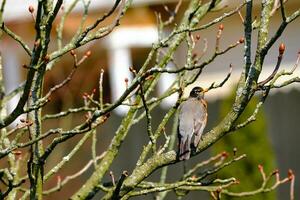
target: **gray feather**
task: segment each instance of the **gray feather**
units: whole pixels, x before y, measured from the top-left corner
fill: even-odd
[[[195,135],[194,142],[193,141],[194,146],[197,146],[201,138],[201,136],[206,125],[207,113],[206,107],[200,101],[195,98],[189,98],[188,100],[182,103],[180,107],[179,118],[178,136],[179,140],[179,159],[181,160],[185,160],[189,159],[191,150],[191,141],[193,134]]]

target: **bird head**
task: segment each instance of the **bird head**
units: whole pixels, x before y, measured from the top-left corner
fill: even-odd
[[[191,90],[190,95],[190,97],[197,98],[202,98],[204,97],[204,93],[207,92],[207,89],[203,89],[202,87],[197,87],[199,86],[195,87]]]

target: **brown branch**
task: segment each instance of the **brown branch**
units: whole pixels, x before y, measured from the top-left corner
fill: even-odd
[[[270,74],[268,78],[265,79],[265,80],[258,83],[258,87],[261,88],[267,83],[272,80],[275,76],[280,66],[283,56],[283,54],[285,50],[285,46],[282,42],[282,44],[280,44],[279,49],[279,55],[277,61],[277,63],[272,73],[273,74]]]
[[[123,172],[118,182],[114,191],[113,190],[112,200],[119,200],[120,198],[119,193],[120,195],[120,190],[123,184],[123,183],[128,176],[128,172],[127,171],[123,171]]]
[[[43,191],[43,195],[48,195],[54,192],[56,192],[60,190],[61,188],[72,180],[77,178],[87,171],[90,167],[91,166],[92,166],[94,161],[92,160],[90,160],[82,169],[75,173],[71,175],[66,176],[63,180],[64,181],[59,180],[57,181],[57,185],[49,190]],[[96,158],[97,161],[102,159],[104,156],[106,152],[105,152],[98,156]]]
[[[259,170],[263,178],[263,181],[261,187],[255,190],[246,192],[231,192],[227,190],[223,190],[221,191],[222,193],[231,197],[244,197],[253,196],[260,193],[265,193],[270,192],[274,190],[279,186],[290,181],[292,185],[292,179],[293,180],[292,176],[287,177],[281,180],[280,181],[278,169],[268,175],[267,177],[264,172],[262,166],[261,167],[260,165]],[[274,176],[275,174],[275,182],[273,185],[269,186],[267,186],[267,184],[270,180],[270,178]],[[294,195],[291,195],[291,200],[293,196]]]
[[[116,0],[113,6],[110,11],[106,13],[101,17],[97,19],[96,20],[91,26],[87,27],[84,31],[78,38],[76,42],[78,44],[85,38],[90,31],[94,29],[102,22],[107,18],[112,15],[122,0]]]
[[[182,0],[179,0],[176,5],[174,11],[170,11],[168,7],[166,6],[164,6],[164,8],[170,15],[170,16],[163,24],[163,26],[167,26],[169,25],[174,21],[175,17],[177,14],[182,3]]]
[[[216,83],[214,82],[205,90],[210,91],[208,90],[219,88],[223,86],[229,79],[232,73],[232,64],[230,64],[229,69],[229,71],[227,75],[224,79],[223,81],[218,84],[214,84]]]

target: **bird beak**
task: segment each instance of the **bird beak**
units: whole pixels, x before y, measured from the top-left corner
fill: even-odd
[[[208,88],[205,88],[203,91],[203,93],[206,93],[208,90]]]

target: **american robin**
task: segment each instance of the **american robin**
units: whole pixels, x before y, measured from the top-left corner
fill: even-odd
[[[207,121],[207,104],[204,98],[204,94],[207,90],[200,87],[194,87],[191,91],[189,96],[187,100],[180,105],[178,128],[179,152],[178,156],[179,160],[186,160],[190,158],[192,136],[194,135],[194,141],[193,143],[194,147],[197,147],[204,129],[206,125]]]

